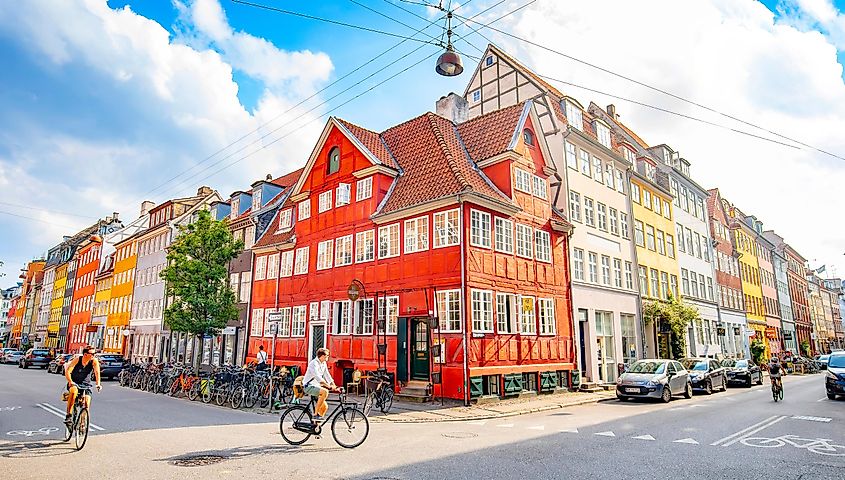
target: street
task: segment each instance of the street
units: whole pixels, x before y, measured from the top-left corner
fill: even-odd
[[[667,404],[611,401],[534,414],[477,421],[403,424],[373,418],[367,442],[353,451],[340,448],[328,433],[299,447],[286,446],[278,433],[277,415],[259,415],[122,388],[115,382],[105,382],[103,392],[93,397],[91,438],[80,453],[60,440],[61,376],[0,365],[3,392],[0,396],[0,460],[5,478],[40,478],[60,472],[56,478],[75,478],[83,474],[96,478],[303,478],[315,479],[608,478],[842,479],[845,468],[845,401],[830,401],[824,395],[822,375],[785,378],[785,401],[773,403],[768,382],[750,389],[734,388],[708,396],[696,395],[691,401],[678,398]],[[207,466],[179,466],[180,461],[198,455],[206,456]]]

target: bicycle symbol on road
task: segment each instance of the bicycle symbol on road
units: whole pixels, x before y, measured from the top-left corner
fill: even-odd
[[[759,448],[776,448],[788,445],[801,449],[805,449],[816,454],[832,456],[845,456],[845,446],[831,443],[831,439],[814,439],[802,438],[796,435],[782,435],[780,436],[771,438],[759,437],[746,438],[741,440],[741,443],[747,446]]]
[[[30,437],[38,435],[48,435],[51,433],[60,430],[56,427],[43,427],[37,430],[15,430],[5,433],[10,436],[23,436]]]
[[[21,406],[8,406],[4,407],[0,407],[0,412],[12,411],[21,408]]]

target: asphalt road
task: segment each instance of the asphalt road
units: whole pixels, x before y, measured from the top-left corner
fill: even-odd
[[[58,393],[59,376],[46,380],[44,373],[1,368],[0,375],[4,389],[0,397],[0,407],[18,405],[22,408],[0,412],[0,470],[11,478],[41,478],[59,467],[71,472],[86,471],[99,478],[214,478],[402,479],[558,479],[562,478],[655,479],[845,479],[845,402],[825,399],[822,375],[785,378],[785,401],[774,404],[767,384],[750,389],[736,388],[709,396],[697,394],[692,400],[676,399],[667,405],[647,402],[606,402],[529,415],[470,422],[449,422],[425,424],[402,424],[372,421],[367,441],[355,450],[340,449],[328,433],[300,447],[287,446],[279,436],[276,416],[241,413],[114,387],[106,389],[96,400],[93,421],[104,429],[91,438],[83,451],[77,453],[53,438],[12,438],[5,434],[10,421],[35,426],[54,421],[35,404],[44,402],[44,389],[32,385],[46,381]],[[177,467],[181,459],[206,454],[218,462],[207,466]]]

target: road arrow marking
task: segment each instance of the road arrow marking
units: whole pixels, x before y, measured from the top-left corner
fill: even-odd
[[[605,431],[607,432],[603,432],[595,433],[595,435],[602,436],[613,437],[617,436],[611,431]]]
[[[647,434],[646,435],[636,436],[631,438],[636,439],[653,441],[656,439],[652,436]]]
[[[578,429],[576,428],[572,428],[574,429],[565,429],[559,430],[559,432],[564,433],[579,433]]]
[[[686,439],[682,439],[674,441],[673,443],[680,443],[697,445],[700,443],[695,440],[691,438],[684,438]]]
[[[545,429],[544,425],[538,425],[540,426],[536,426],[528,427],[528,429],[541,431]]]
[[[513,424],[498,424],[500,425],[496,425],[496,427],[507,428],[511,428],[515,425]]]

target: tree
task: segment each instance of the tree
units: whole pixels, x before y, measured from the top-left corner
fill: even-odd
[[[810,344],[809,341],[805,340],[801,342],[801,349],[803,353],[803,355],[809,357],[811,352],[810,348]]]
[[[750,351],[753,359],[757,364],[761,364],[765,363],[765,345],[762,341],[758,340],[754,340],[750,346]]]
[[[166,288],[170,303],[164,311],[164,322],[171,330],[198,335],[216,335],[230,321],[238,318],[235,295],[229,285],[228,262],[243,251],[243,242],[234,238],[224,222],[213,220],[208,211],[201,210],[197,213],[196,220],[187,226],[179,226],[180,233],[171,245],[167,254],[168,266],[160,273],[166,284]]]
[[[646,324],[657,324],[660,333],[666,333],[669,337],[668,350],[664,354],[675,359],[683,358],[686,354],[686,330],[687,326],[701,320],[697,309],[684,303],[670,294],[667,301],[656,301],[646,302],[643,307],[643,319]]]

